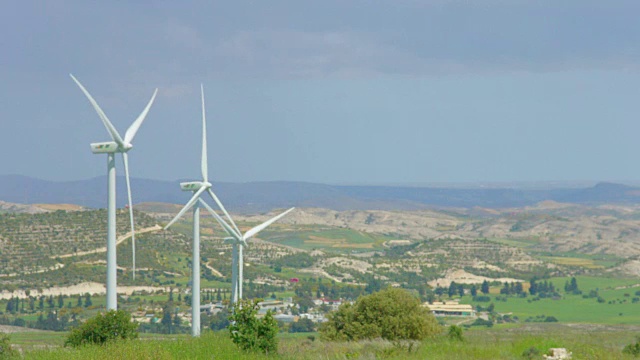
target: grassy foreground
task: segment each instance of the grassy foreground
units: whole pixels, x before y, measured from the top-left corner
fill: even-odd
[[[312,341],[304,335],[293,336],[286,334],[280,339],[279,353],[271,356],[242,352],[231,342],[226,332],[206,332],[202,337],[195,339],[186,336],[161,339],[144,338],[134,341],[115,343],[104,346],[94,346],[77,349],[56,348],[48,350],[27,350],[24,354],[24,359],[242,359],[382,359],[525,359],[522,353],[533,347],[540,351],[539,355],[532,357],[538,359],[551,347],[564,347],[573,352],[573,359],[633,359],[621,353],[622,348],[633,341],[639,329],[626,327],[606,328],[576,328],[572,326],[537,324],[536,325],[482,330],[473,330],[465,332],[466,342],[451,342],[444,335],[420,343],[396,345],[380,340],[351,343],[323,342],[319,340]]]

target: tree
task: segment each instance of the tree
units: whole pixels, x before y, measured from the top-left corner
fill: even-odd
[[[210,320],[210,324],[209,326],[211,330],[221,330],[229,326],[229,315],[228,310],[224,309],[211,316]]]
[[[516,282],[513,288],[515,293],[519,295],[519,294],[523,293],[523,286],[521,282]]]
[[[268,311],[262,319],[258,319],[257,315],[259,308],[259,300],[255,299],[253,300],[241,300],[234,304],[229,319],[231,323],[229,327],[229,331],[232,341],[243,350],[264,352],[268,354],[277,352],[277,334],[279,330],[277,322],[273,317],[271,311]]]
[[[404,289],[389,288],[382,291],[358,298],[355,304],[345,303],[335,312],[328,314],[328,321],[322,324],[320,330],[322,337],[328,340],[355,341],[362,339],[384,338],[390,340],[421,340],[438,333],[442,330],[435,318],[427,308],[423,307],[420,301]]]
[[[91,295],[88,293],[87,292],[85,296],[84,307],[88,307],[92,306],[92,304]]]
[[[289,329],[289,332],[293,333],[304,332],[311,332],[315,331],[315,324],[310,319],[306,318],[301,318],[296,322],[292,323]]]
[[[13,313],[15,311],[13,298],[10,298],[8,302],[7,303],[6,308],[6,312],[11,313]]]
[[[173,322],[172,321],[170,308],[169,306],[165,306],[163,310],[163,316],[161,320],[161,323],[168,333],[171,334],[172,332],[172,326]]]
[[[471,296],[475,297],[477,294],[477,289],[475,285],[472,285],[471,290],[470,289]]]
[[[486,280],[482,283],[481,288],[481,292],[486,295],[487,294],[489,294],[489,284],[487,280]]]
[[[530,280],[530,284],[529,293],[532,295],[536,295],[538,291],[538,285],[536,282],[535,278]]]
[[[448,295],[451,299],[456,292],[457,288],[457,286],[455,282],[451,282],[451,283],[448,290]]]
[[[94,317],[89,319],[84,323],[78,327],[72,329],[65,341],[65,346],[78,347],[87,344],[103,344],[108,342],[117,340],[134,339],[138,337],[138,324],[131,321],[131,315],[123,310],[110,310],[107,312],[98,314]]]
[[[182,322],[178,314],[179,313],[175,313],[173,319],[173,325],[178,328],[180,327]]]

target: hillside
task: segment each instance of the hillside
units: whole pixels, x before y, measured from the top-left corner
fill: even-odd
[[[214,189],[230,210],[238,212],[252,213],[293,206],[302,207],[324,208],[336,210],[417,210],[431,208],[471,208],[476,207],[493,209],[531,206],[545,200],[591,205],[606,204],[640,204],[640,189],[624,185],[605,183],[585,188],[555,188],[541,189],[519,188],[461,188],[382,186],[345,186],[295,182],[264,182],[234,183],[214,182]],[[0,200],[22,204],[47,203],[51,204],[62,203],[76,204],[85,207],[100,208],[105,206],[106,192],[106,177],[101,177],[77,181],[55,182],[14,175],[0,176]],[[179,181],[163,181],[132,178],[132,185],[135,203],[154,202],[181,204],[188,200],[189,194],[179,190]],[[124,180],[121,176],[117,181],[117,204],[122,207],[126,202],[126,192]]]
[[[260,234],[245,250],[246,280],[285,288],[290,277],[322,277],[346,284],[368,284],[375,280],[398,286],[423,288],[427,283],[446,287],[452,280],[458,283],[525,280],[535,276],[564,276],[574,274],[600,274],[637,275],[640,271],[640,206],[612,205],[587,206],[546,201],[533,206],[490,210],[482,209],[418,210],[414,211],[356,210],[339,211],[315,208],[299,208]],[[104,275],[105,210],[57,211],[36,214],[18,213],[0,215],[0,260],[3,264],[0,281],[20,287],[48,287],[52,285],[70,285],[88,281],[102,282]],[[122,240],[118,248],[119,284],[160,287],[188,283],[190,274],[191,232],[190,217],[185,217],[166,232],[155,226],[165,224],[180,208],[175,204],[149,203],[135,206],[137,229],[148,231],[137,236],[137,264],[140,271],[135,283],[130,277],[131,257],[127,212],[118,210],[118,237]],[[224,235],[210,216],[202,214],[202,255],[203,275],[211,285],[229,287],[231,247],[223,241]],[[278,212],[274,211],[254,215],[233,215],[240,228],[246,230]]]

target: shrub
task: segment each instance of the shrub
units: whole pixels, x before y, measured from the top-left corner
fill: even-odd
[[[464,341],[463,330],[462,328],[456,325],[451,325],[449,328],[448,334],[447,335],[450,340],[455,341]]]
[[[536,359],[540,357],[540,352],[538,348],[531,346],[533,347],[531,347],[523,352],[522,355],[524,357],[528,359]]]
[[[625,346],[623,350],[623,353],[627,354],[632,355],[636,357],[640,356],[640,337],[636,337],[636,342]]]
[[[419,300],[405,290],[390,288],[385,290],[368,295],[359,297],[355,304],[343,303],[337,311],[328,314],[328,321],[322,324],[320,331],[322,337],[328,340],[349,341],[354,341],[362,339],[368,339],[381,338],[393,341],[398,340],[421,340],[441,332],[441,327],[427,308],[423,307]]]
[[[19,353],[11,347],[10,341],[10,337],[8,334],[2,333],[0,335],[0,359],[5,359],[18,358]]]
[[[315,325],[312,320],[311,320],[307,318],[300,318],[299,321],[292,323],[289,329],[289,332],[293,333],[302,332],[311,332],[315,331]]]
[[[489,302],[491,301],[491,297],[484,295],[477,295],[479,296],[474,296],[473,299],[474,302]]]
[[[493,322],[490,320],[486,320],[481,318],[477,318],[471,325],[472,326],[482,326],[491,327],[493,326]]]
[[[121,339],[134,339],[138,337],[138,324],[131,321],[131,315],[127,312],[123,310],[111,310],[105,313],[99,313],[94,317],[89,319],[84,323],[72,330],[65,341],[65,346],[77,347],[87,344],[104,344],[110,341]]]
[[[243,350],[264,352],[268,354],[277,352],[277,335],[279,330],[277,322],[269,310],[261,320],[256,317],[259,309],[258,300],[241,300],[233,306],[229,319],[231,323],[229,327],[229,331],[232,341]]]

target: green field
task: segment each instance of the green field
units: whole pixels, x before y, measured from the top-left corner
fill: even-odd
[[[395,344],[379,340],[340,343],[320,341],[318,334],[281,334],[278,353],[267,356],[238,350],[225,332],[205,332],[201,338],[195,339],[185,336],[144,337],[140,340],[116,343],[105,346],[93,346],[77,349],[56,348],[44,350],[25,349],[24,359],[245,359],[418,359],[524,359],[523,353],[533,347],[541,352],[538,358],[551,347],[564,347],[573,353],[573,359],[632,359],[621,352],[623,346],[632,342],[637,328],[617,327],[604,331],[595,329],[577,328],[551,324],[534,324],[526,326],[465,331],[465,342],[451,342],[443,334],[419,343],[407,344]],[[44,345],[59,346],[59,341],[42,338]],[[306,337],[313,335],[315,342]]]
[[[305,250],[322,249],[342,251],[349,251],[353,250],[360,251],[377,249],[381,247],[383,242],[388,239],[382,235],[376,235],[362,232],[350,229],[336,228],[318,228],[314,229],[307,229],[290,232],[281,232],[265,231],[262,238],[269,241]]]
[[[544,298],[534,301],[535,296],[528,295],[525,299],[513,296],[508,297],[506,301],[496,301],[496,295],[490,295],[495,307],[495,311],[502,314],[511,313],[519,318],[521,323],[528,318],[542,315],[555,317],[562,323],[622,324],[640,324],[640,302],[632,303],[634,297],[640,297],[634,293],[640,290],[640,281],[635,279],[619,279],[599,277],[587,277],[581,276],[576,279],[583,294],[588,294],[590,290],[597,290],[599,295],[604,299],[604,303],[599,303],[596,298],[585,298],[581,295],[564,294],[563,288],[565,283],[570,278],[554,278],[550,279],[562,295],[561,299],[556,300],[548,298]],[[464,296],[460,302],[487,307],[489,302],[473,302],[471,296]]]

